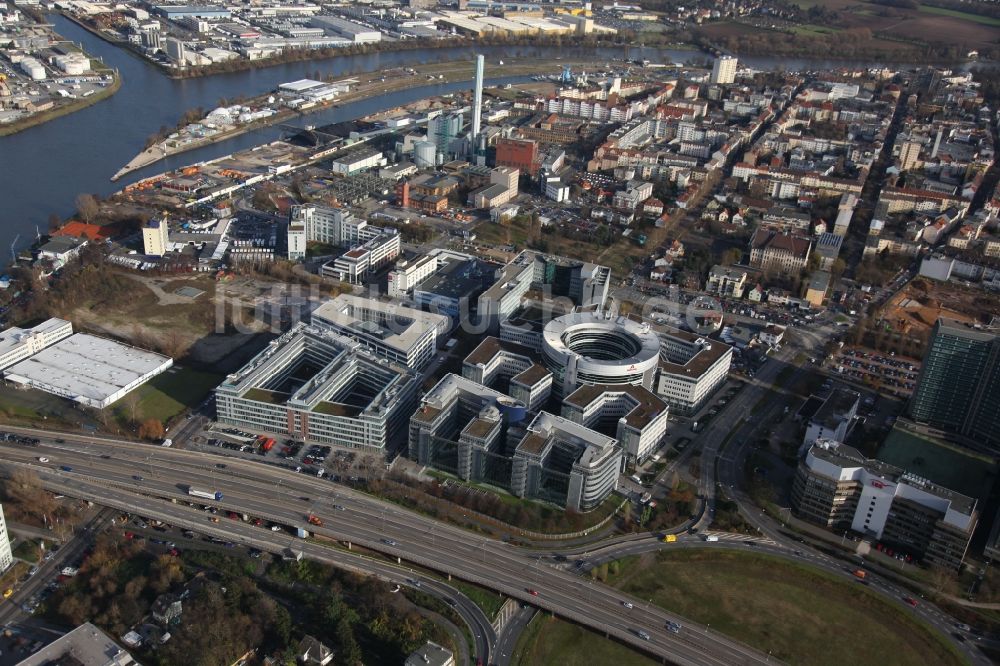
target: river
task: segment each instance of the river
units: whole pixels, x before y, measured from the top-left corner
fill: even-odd
[[[58,34],[81,45],[120,73],[123,84],[115,96],[90,107],[11,136],[0,138],[0,257],[6,257],[10,247],[23,248],[33,240],[36,228],[44,234],[50,214],[71,215],[77,194],[84,192],[106,195],[143,177],[185,164],[214,158],[276,138],[281,130],[269,127],[179,155],[133,173],[113,185],[109,178],[141,149],[147,137],[162,126],[173,127],[184,111],[196,107],[212,108],[220,98],[258,95],[273,89],[280,83],[321,74],[343,75],[448,60],[471,59],[476,52],[487,54],[487,78],[496,83],[520,80],[489,77],[499,58],[552,58],[554,74],[559,70],[555,58],[592,56],[598,59],[622,58],[624,50],[615,48],[535,47],[531,46],[429,49],[342,57],[183,80],[172,80],[132,53],[104,41],[60,15],[49,16]],[[298,120],[316,125],[347,120],[426,97],[467,88],[471,83],[446,83],[402,91],[345,105]],[[740,60],[758,68],[815,69],[851,65],[842,61],[779,60],[774,58],[751,57]],[[706,57],[698,52],[630,48],[629,57],[679,62]]]

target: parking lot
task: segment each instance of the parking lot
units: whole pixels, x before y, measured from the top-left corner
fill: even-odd
[[[246,459],[256,459],[279,465],[300,473],[307,473],[337,481],[358,482],[368,477],[380,461],[373,455],[350,450],[336,449],[332,446],[309,444],[286,438],[280,439],[274,435],[253,433],[222,425],[217,425],[203,432],[204,437],[196,437],[189,441],[188,446],[217,452]]]
[[[880,354],[876,352],[861,349],[845,347],[836,354],[831,364],[831,369],[841,375],[872,387],[885,394],[903,398],[909,397],[915,388],[920,369],[920,362],[913,359]]]

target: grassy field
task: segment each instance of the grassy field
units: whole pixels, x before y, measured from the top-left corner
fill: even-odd
[[[921,12],[960,19],[983,25],[994,27],[1000,27],[1000,19],[944,8],[921,5],[918,10]]]
[[[471,600],[482,609],[488,618],[492,621],[497,615],[504,602],[504,598],[499,594],[472,584],[456,580],[451,580],[450,584]]]
[[[798,34],[812,35],[825,34],[831,34],[839,31],[838,29],[833,27],[810,24],[801,24],[803,25],[798,25],[792,28],[792,31]]]
[[[151,418],[166,422],[184,410],[197,404],[222,380],[222,375],[176,366],[157,376],[133,392],[138,399],[135,421]],[[124,416],[131,418],[130,396],[125,396],[111,407]]]
[[[511,663],[515,666],[533,666],[543,664],[585,664],[589,666],[651,666],[658,663],[622,645],[576,625],[539,613],[532,621],[522,635],[515,649]]]
[[[626,562],[611,582],[624,591],[643,598],[757,648],[770,651],[777,658],[790,663],[833,666],[843,664],[963,664],[959,655],[926,625],[858,585],[853,585],[813,568],[792,564],[777,558],[741,552],[673,551]],[[836,650],[829,649],[828,636],[851,636]]]
[[[35,541],[29,540],[21,540],[12,551],[14,557],[34,564],[39,561],[40,553],[38,545]]]

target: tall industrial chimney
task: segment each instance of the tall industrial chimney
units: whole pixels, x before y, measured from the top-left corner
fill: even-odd
[[[474,146],[481,129],[482,99],[484,71],[484,55],[477,55],[476,60],[475,85],[474,90],[472,128],[472,143]]]

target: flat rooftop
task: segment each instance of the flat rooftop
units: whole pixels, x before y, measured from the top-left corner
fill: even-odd
[[[80,664],[84,666],[123,666],[138,665],[131,655],[118,645],[106,634],[93,624],[86,622],[18,663],[18,666],[49,666],[55,664]]]
[[[817,458],[842,468],[862,467],[870,473],[895,482],[919,488],[928,493],[951,502],[951,509],[967,515],[975,509],[977,500],[934,483],[889,463],[880,460],[868,458],[855,448],[836,442],[836,446],[826,447],[815,445],[810,449],[811,454]]]
[[[605,435],[562,417],[542,411],[538,414],[528,427],[528,433],[517,446],[517,450],[538,455],[543,451],[548,441],[555,440],[581,448],[574,462],[588,467],[607,454],[609,450],[617,446],[617,439]]]
[[[841,387],[836,387],[812,417],[812,421],[832,430],[836,428],[850,413],[855,403],[860,400],[860,394],[855,391]]]
[[[632,427],[641,429],[648,425],[651,420],[668,409],[667,403],[642,386],[625,385],[585,384],[581,386],[565,398],[564,402],[584,409],[607,393],[627,395],[635,406],[624,416],[627,424]]]
[[[42,335],[54,332],[70,322],[57,318],[51,318],[33,327],[26,329],[15,327],[11,327],[0,332],[0,356],[20,345],[25,337],[37,334]]]
[[[495,265],[476,259],[460,261],[450,260],[434,274],[421,283],[416,289],[417,291],[455,300],[465,297],[472,297],[485,287],[487,283],[492,281],[495,269]]]
[[[85,398],[96,401],[103,401],[128,386],[141,379],[164,369],[172,364],[172,358],[133,347],[104,338],[82,333],[77,333],[40,351],[31,357],[8,368],[4,374],[7,379],[15,382],[49,387],[72,399]]]
[[[535,363],[525,370],[511,378],[511,383],[531,387],[552,373],[548,369],[538,363]]]
[[[690,357],[683,362],[674,361],[668,357],[664,357],[662,344],[659,366],[662,370],[671,374],[682,375],[694,378],[699,377],[712,367],[725,355],[731,352],[731,346],[717,340],[657,323],[650,323],[650,328],[656,332],[661,338],[667,341],[673,340],[691,347],[694,352]],[[639,317],[628,315],[635,321],[643,321]],[[700,339],[705,341],[697,348]]]
[[[347,294],[343,294],[322,304],[312,312],[312,321],[321,325],[329,325],[347,335],[368,339],[376,339],[385,346],[407,353],[432,329],[440,333],[448,330],[451,322],[447,316],[406,307],[396,303],[389,303]]]
[[[488,363],[499,354],[503,353],[520,356],[533,360],[537,355],[529,348],[519,344],[503,341],[493,336],[487,336],[464,360],[465,363],[469,363],[475,365],[480,363],[484,364]]]

